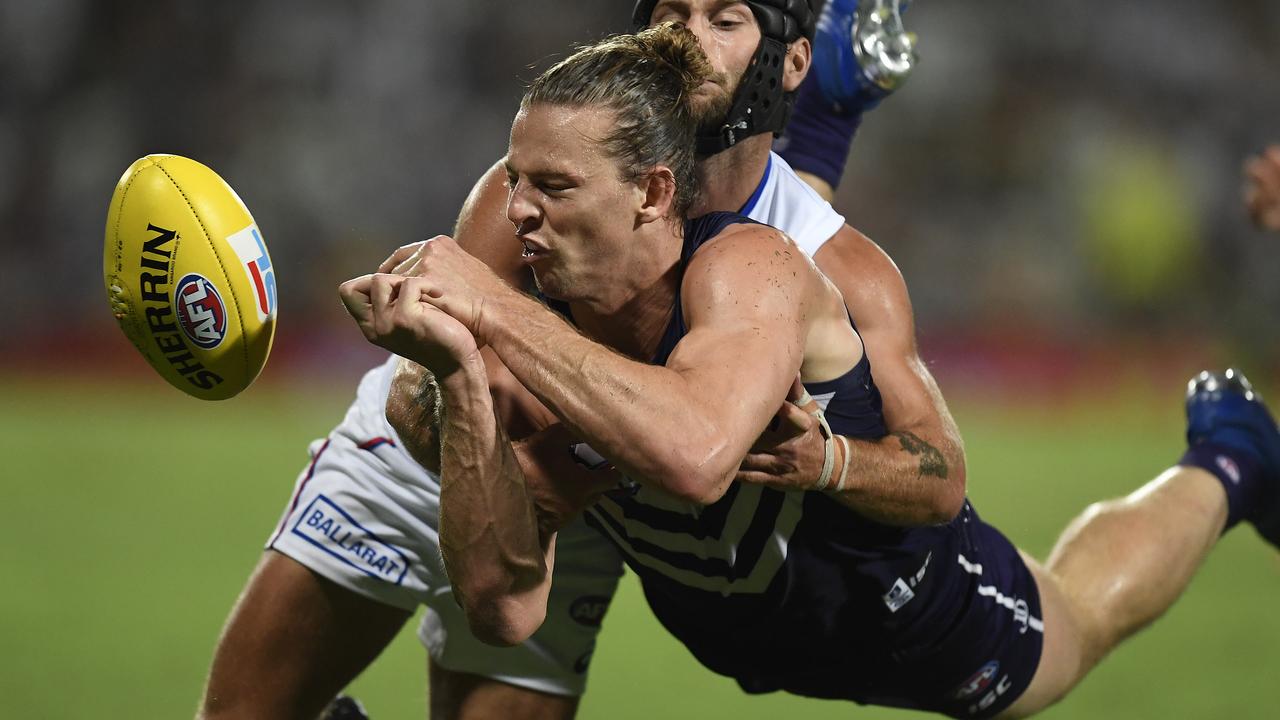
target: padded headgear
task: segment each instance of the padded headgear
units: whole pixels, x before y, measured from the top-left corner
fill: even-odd
[[[788,120],[794,93],[783,92],[782,81],[783,68],[788,45],[802,37],[813,40],[816,18],[808,0],[743,0],[753,13],[761,32],[761,41],[737,89],[731,106],[718,132],[697,136],[697,153],[704,156],[719,153],[746,138],[764,132],[781,133]],[[633,21],[638,31],[649,25],[658,0],[638,0],[633,11]]]
[[[744,0],[745,4],[751,9],[764,36],[776,39],[785,44],[789,44],[802,36],[813,40],[816,23],[816,16],[808,0]],[[633,21],[636,31],[648,27],[658,0],[638,0],[633,10]]]
[[[752,9],[763,35],[777,39],[787,45],[802,37],[813,40],[816,23],[816,17],[808,0],[747,0],[746,4]]]

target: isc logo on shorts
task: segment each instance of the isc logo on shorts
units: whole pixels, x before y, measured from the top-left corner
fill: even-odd
[[[373,533],[362,526],[343,510],[324,495],[318,495],[299,515],[292,529],[293,533],[341,561],[371,576],[401,585],[407,571],[408,561],[400,550],[384,542]]]
[[[226,334],[227,316],[225,306],[216,287],[202,275],[192,273],[184,276],[175,286],[174,303],[179,324],[185,334],[193,343],[202,348],[212,349],[221,343]]]

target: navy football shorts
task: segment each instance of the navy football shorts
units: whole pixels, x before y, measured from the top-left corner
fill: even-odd
[[[808,574],[804,612],[781,612],[761,619],[751,633],[720,633],[689,644],[698,631],[666,622],[708,667],[735,678],[746,692],[758,693],[782,690],[801,695],[936,712],[959,718],[990,718],[1009,707],[1028,688],[1040,662],[1044,631],[1037,583],[1016,548],[999,531],[983,522],[967,502],[959,517],[947,525],[912,531],[913,540],[876,547],[824,545],[825,559],[805,547],[809,538],[794,536],[791,561]]]

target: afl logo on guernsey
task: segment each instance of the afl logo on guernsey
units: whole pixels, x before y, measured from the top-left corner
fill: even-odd
[[[186,336],[199,347],[209,349],[216,347],[223,341],[227,328],[227,313],[220,294],[212,283],[200,274],[191,273],[184,276],[176,285],[174,295],[174,303],[179,324]]]

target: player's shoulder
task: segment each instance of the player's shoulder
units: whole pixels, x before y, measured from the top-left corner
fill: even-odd
[[[847,224],[843,224],[818,250],[814,255],[814,259],[819,268],[829,276],[848,275],[860,277],[865,279],[882,274],[886,274],[901,278],[901,272],[889,253],[867,235]]]
[[[728,225],[703,243],[689,259],[682,282],[682,293],[691,298],[707,293],[719,298],[747,291],[759,296],[780,288],[797,288],[800,281],[812,272],[812,265],[788,235],[777,228],[754,222],[742,222]]]
[[[813,256],[818,269],[836,285],[859,330],[863,333],[888,333],[908,347],[914,348],[914,323],[912,306],[905,279],[892,258],[876,243],[864,234],[846,225],[838,232]],[[883,347],[886,341],[881,337],[876,340]]]
[[[760,222],[744,221],[726,225],[705,241],[691,259],[690,267],[696,262],[729,265],[764,257],[793,258],[797,253],[797,246],[793,239],[781,229]]]
[[[531,287],[532,279],[528,266],[521,262],[513,226],[507,218],[505,210],[509,192],[504,158],[496,162],[478,179],[464,202],[455,227],[454,238],[462,249],[483,262],[505,281],[517,288]]]

